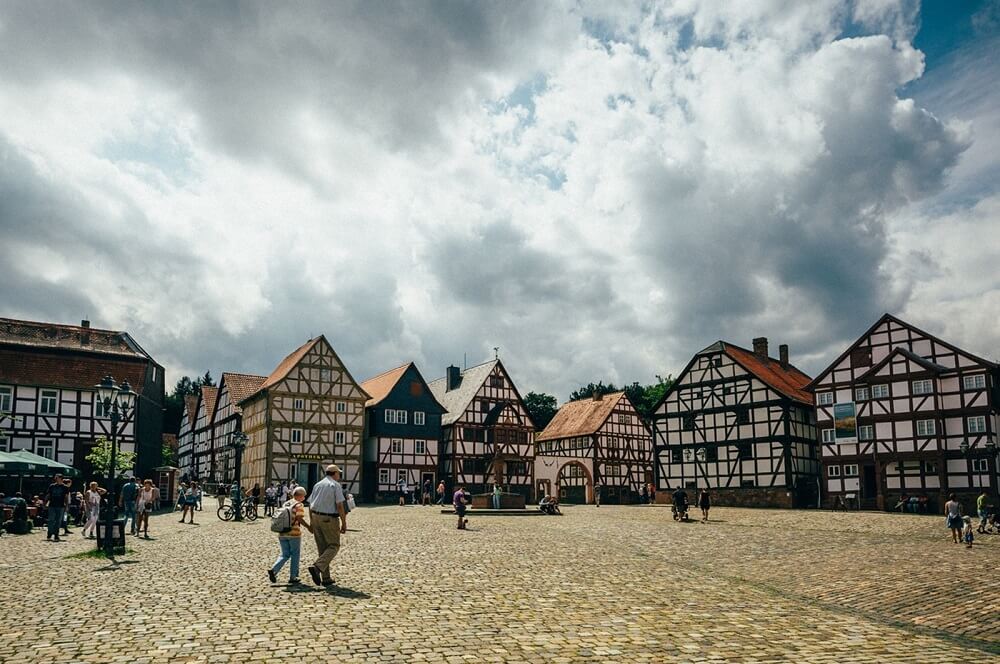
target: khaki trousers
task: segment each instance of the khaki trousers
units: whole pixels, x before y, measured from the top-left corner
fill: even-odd
[[[340,529],[339,518],[312,513],[310,522],[313,529],[313,533],[319,555],[314,565],[320,572],[323,580],[330,580],[330,564],[339,551],[340,547]]]

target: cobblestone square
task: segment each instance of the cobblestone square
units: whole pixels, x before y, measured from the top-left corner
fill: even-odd
[[[0,605],[5,637],[0,642],[0,662],[232,662],[319,661],[538,662],[1000,662],[1000,602],[994,577],[1000,554],[1000,537],[980,536],[972,550],[952,543],[940,517],[713,508],[711,523],[675,523],[664,507],[566,507],[564,517],[471,517],[470,531],[456,531],[453,517],[427,507],[362,507],[351,513],[345,547],[334,563],[335,587],[320,590],[307,582],[299,587],[269,584],[265,572],[279,549],[265,518],[253,523],[221,523],[207,502],[197,525],[180,525],[176,514],[153,517],[150,542],[129,537],[127,562],[116,567],[95,559],[66,558],[93,546],[75,531],[66,544],[47,543],[44,534],[0,538],[5,586]],[[307,533],[303,543],[303,565],[313,560],[316,547]]]

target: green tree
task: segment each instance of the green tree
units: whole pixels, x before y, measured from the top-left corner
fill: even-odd
[[[176,456],[176,452],[174,448],[165,442],[162,446],[161,457],[162,459],[161,464],[167,466],[175,466],[177,461]]]
[[[206,371],[204,375],[193,379],[186,375],[178,380],[172,393],[165,396],[164,403],[164,423],[163,432],[177,434],[183,413],[185,396],[198,395],[202,386],[215,386],[215,382],[211,375],[210,371]]]
[[[573,391],[569,397],[569,401],[575,401],[593,397],[595,393],[603,395],[620,391],[622,390],[613,383],[604,384],[602,381],[596,383],[592,382]]]
[[[525,406],[532,420],[539,431],[545,428],[555,415],[557,411],[557,401],[554,396],[542,393],[529,392],[524,399]]]
[[[108,477],[111,466],[111,443],[105,436],[101,436],[96,439],[95,445],[87,456],[86,461],[90,463],[96,473],[104,477]],[[132,452],[124,452],[120,450],[116,453],[115,464],[115,473],[117,477],[124,472],[133,468],[135,464],[136,454]]]
[[[638,381],[624,387],[618,387],[614,383],[592,382],[573,391],[570,395],[570,401],[592,398],[595,392],[602,395],[624,391],[642,418],[647,419],[652,415],[653,410],[658,402],[674,382],[673,378],[670,374],[665,378],[657,374],[655,383],[648,385],[641,385]]]

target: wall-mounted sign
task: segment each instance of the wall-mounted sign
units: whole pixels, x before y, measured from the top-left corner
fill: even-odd
[[[835,439],[837,443],[855,443],[858,441],[857,434],[856,411],[856,406],[854,402],[841,403],[834,404],[833,411],[835,435]]]

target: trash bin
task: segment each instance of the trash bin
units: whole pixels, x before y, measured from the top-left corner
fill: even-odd
[[[125,518],[117,518],[112,521],[113,553],[116,555],[125,555]],[[105,549],[106,543],[106,534],[105,536],[106,521],[102,519],[97,522],[97,534],[96,547],[99,551]]]

